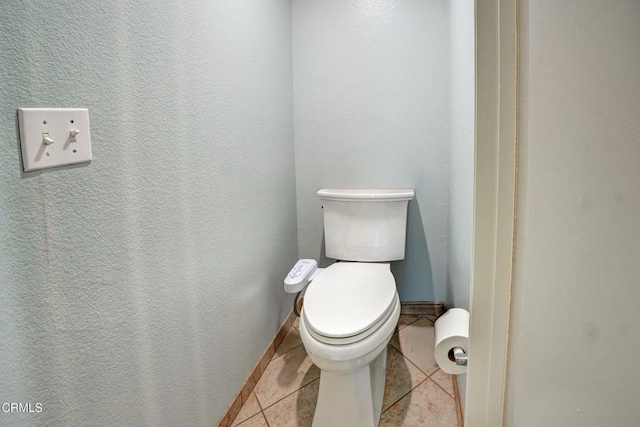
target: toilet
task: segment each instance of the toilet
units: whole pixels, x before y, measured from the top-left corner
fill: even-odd
[[[404,259],[406,234],[407,204],[414,196],[414,190],[323,190],[317,191],[323,206],[326,257],[338,260],[325,269],[318,269],[306,289],[300,320],[300,334],[307,353],[321,371],[318,397],[313,422],[313,427],[374,427],[378,425],[382,406],[386,369],[386,347],[394,332],[400,313],[400,303],[389,261]]]

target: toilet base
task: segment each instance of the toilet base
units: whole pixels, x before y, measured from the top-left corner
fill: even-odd
[[[371,363],[351,372],[327,371],[321,370],[320,385],[313,423],[313,427],[377,427],[381,413],[385,382],[387,357],[386,345],[380,353]]]

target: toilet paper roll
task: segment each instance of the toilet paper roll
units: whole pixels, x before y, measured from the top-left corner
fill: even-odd
[[[434,351],[435,359],[440,368],[447,373],[452,374],[461,374],[466,372],[466,366],[457,365],[453,356],[453,349],[460,346],[468,355],[469,314],[465,309],[454,308],[449,310],[435,321],[435,347]]]

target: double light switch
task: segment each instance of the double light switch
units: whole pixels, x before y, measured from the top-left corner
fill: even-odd
[[[19,108],[18,115],[24,172],[53,167],[88,162],[92,160],[88,109],[78,108]]]

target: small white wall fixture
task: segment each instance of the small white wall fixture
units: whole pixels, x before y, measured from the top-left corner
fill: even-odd
[[[18,115],[23,164],[24,172],[42,169],[79,163],[90,162],[92,158],[88,109],[84,108],[19,108]]]
[[[516,83],[517,38],[516,34],[516,0],[476,0],[476,123],[474,221],[474,234],[470,307],[470,332],[465,415],[465,426],[470,427],[495,427],[503,424],[511,284],[516,180],[516,102],[517,98]]]

